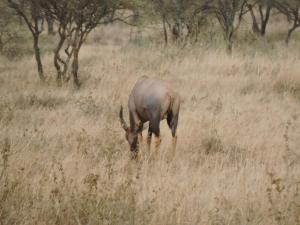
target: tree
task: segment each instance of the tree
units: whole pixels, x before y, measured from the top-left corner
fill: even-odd
[[[209,22],[209,18],[205,13],[206,4],[200,1],[194,1],[190,8],[186,11],[184,20],[187,28],[187,38],[191,39],[192,38],[196,43],[198,40],[198,36],[201,31],[201,28],[205,25],[207,26]]]
[[[43,31],[43,20],[41,14],[42,13],[39,0],[7,0],[9,5],[12,9],[14,9],[18,16],[20,16],[25,22],[28,28],[32,35],[33,39],[33,47],[35,54],[36,63],[37,63],[38,74],[41,81],[45,81],[45,79],[41,57],[39,45],[39,41],[40,35]]]
[[[147,8],[149,12],[148,11],[149,14],[153,13],[155,17],[157,15],[162,22],[162,25],[164,37],[164,41],[167,46],[169,40],[168,37],[168,31],[167,29],[171,27],[169,20],[169,16],[171,11],[173,11],[170,8],[171,5],[169,0],[153,0],[146,2],[143,6],[144,9]]]
[[[300,17],[299,13],[300,1],[298,0],[277,0],[276,3],[276,9],[280,11],[282,13],[287,17],[288,21],[292,22],[292,26],[288,29],[287,36],[285,41],[288,46],[288,44],[289,42],[293,32],[298,28],[300,27]]]
[[[168,44],[169,40],[169,34],[171,34],[172,39],[175,41],[181,41],[185,40],[188,36],[193,34],[196,30],[194,25],[199,22],[199,15],[201,12],[201,6],[204,1],[198,0],[150,0],[145,8],[149,7],[149,11],[152,11],[154,15],[158,17],[162,23],[165,44]]]
[[[70,52],[70,48],[71,42],[65,43],[68,37],[69,38],[72,32],[73,32],[71,28],[73,21],[72,15],[73,13],[68,7],[68,1],[42,1],[42,7],[49,20],[56,21],[58,26],[58,31],[59,39],[54,51],[54,59],[53,57],[54,66],[57,72],[57,76],[56,78],[58,85],[61,85],[62,79],[65,81],[70,80],[66,75],[71,57],[73,52]],[[66,46],[64,52],[61,51],[65,44]],[[62,52],[67,56],[65,57],[61,56]]]
[[[207,12],[208,13],[212,13],[217,19],[223,31],[224,40],[225,40],[228,54],[229,53],[230,55],[232,51],[233,41],[233,37],[235,33],[238,29],[240,25],[242,18],[247,12],[246,6],[247,0],[212,0],[214,1],[209,1],[203,6],[203,10]]]
[[[82,46],[91,31],[101,24],[106,24],[115,20],[120,19],[117,11],[124,8],[124,3],[116,0],[70,0],[62,0],[58,1],[54,0],[42,0],[42,7],[46,14],[48,15],[57,23],[58,27],[59,40],[56,47],[54,57],[54,64],[57,71],[57,82],[61,84],[63,77],[66,82],[70,79],[66,75],[68,68],[70,62],[71,64],[71,73],[74,83],[79,88],[81,84],[78,77],[79,63],[79,53]],[[61,57],[63,47],[65,58]]]
[[[247,3],[247,7],[249,10],[252,20],[252,29],[255,34],[262,37],[265,36],[267,26],[270,18],[272,7],[273,9],[274,3],[276,1],[270,0],[257,0],[253,1],[250,1]]]
[[[46,13],[45,15],[45,19],[47,23],[47,31],[49,35],[53,35],[55,34],[54,27],[54,22],[52,18]]]
[[[173,9],[173,13],[171,15],[173,23],[172,30],[173,38],[176,40],[187,40],[188,37],[196,36],[196,40],[199,32],[200,27],[207,17],[208,16],[204,14],[204,10],[208,3],[208,1],[200,0],[172,0]]]

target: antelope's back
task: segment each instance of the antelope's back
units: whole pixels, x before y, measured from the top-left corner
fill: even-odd
[[[130,98],[134,103],[136,110],[141,114],[146,110],[151,111],[155,111],[159,110],[166,111],[170,103],[173,92],[169,83],[160,79],[156,78],[143,77],[139,80],[138,80],[133,89]]]

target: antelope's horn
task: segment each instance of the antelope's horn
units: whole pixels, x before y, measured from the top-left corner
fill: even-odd
[[[122,104],[120,110],[119,114],[120,122],[123,128],[126,132],[130,129],[129,128],[126,123],[123,116],[123,107]]]

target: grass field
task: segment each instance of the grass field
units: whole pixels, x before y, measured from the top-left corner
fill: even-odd
[[[130,31],[126,28],[112,27],[105,30],[99,30],[93,33],[81,52],[80,77],[83,83],[82,88],[78,91],[70,84],[62,88],[56,87],[51,53],[46,51],[43,59],[48,80],[45,86],[38,81],[33,55],[14,60],[0,57],[0,148],[2,157],[0,175],[0,224],[123,224],[182,225],[201,224],[205,225],[246,224],[300,224],[300,192],[298,188],[300,180],[300,43],[294,40],[287,49],[281,40],[270,43],[262,41],[236,48],[230,57],[223,49],[206,45],[162,48],[146,40],[130,38]],[[169,155],[171,148],[171,134],[164,120],[161,124],[162,134],[162,145],[156,161],[143,160],[136,162],[131,160],[128,146],[118,119],[118,111],[121,104],[126,105],[130,91],[137,79],[144,75],[155,76],[171,81],[183,98],[180,114],[176,157],[169,163]],[[128,118],[127,107],[124,115]]]

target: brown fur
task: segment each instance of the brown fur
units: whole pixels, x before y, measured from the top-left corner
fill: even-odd
[[[139,141],[138,138],[138,134],[142,134],[144,123],[149,121],[148,137],[147,140],[148,148],[150,149],[151,139],[152,133],[160,140],[160,132],[159,125],[161,120],[166,119],[169,126],[172,132],[173,139],[176,140],[176,132],[178,121],[180,105],[181,100],[177,92],[174,91],[169,83],[157,78],[151,78],[144,76],[137,81],[129,97],[128,103],[130,126],[127,125],[123,117],[123,109],[121,105],[120,120],[123,127],[126,132],[126,137],[132,152],[138,152]],[[158,150],[160,142],[157,142],[155,146]]]

